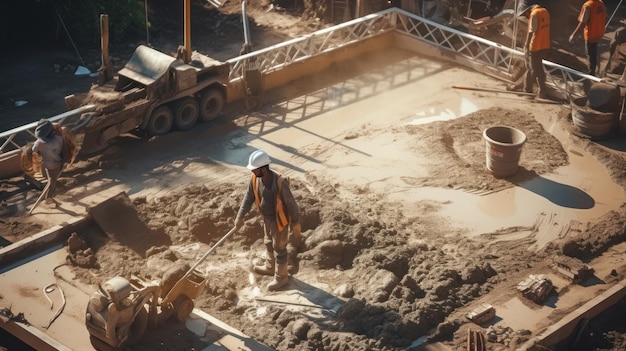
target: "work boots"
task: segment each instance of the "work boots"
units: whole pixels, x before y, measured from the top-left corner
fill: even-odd
[[[275,269],[275,258],[273,249],[272,244],[266,244],[267,251],[266,254],[266,258],[262,265],[254,265],[253,268],[254,272],[261,275],[267,275],[269,276],[274,275]]]
[[[298,273],[299,269],[299,263],[298,252],[296,248],[291,244],[288,244],[287,247],[288,261],[287,266],[288,264],[288,273],[292,275],[294,275]]]
[[[548,99],[547,90],[547,88],[545,80],[537,79],[539,90],[537,96],[542,99]]]
[[[277,264],[276,271],[274,275],[274,279],[267,285],[267,290],[272,291],[278,290],[287,285],[289,280],[288,267],[287,263],[281,263]]]

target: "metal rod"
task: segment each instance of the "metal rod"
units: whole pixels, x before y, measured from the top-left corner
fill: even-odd
[[[295,302],[291,302],[281,301],[263,298],[255,298],[255,301],[271,303],[278,304],[291,305],[305,307],[322,309],[331,310],[331,309],[320,305],[304,304]]]
[[[510,91],[498,89],[492,89],[475,87],[461,86],[453,85],[452,88],[465,90],[469,90],[487,92],[500,93],[511,94],[529,96],[534,96],[537,94],[531,93],[522,92],[514,91]]]
[[[605,30],[608,27],[614,16],[617,11],[620,7],[623,1],[624,0],[620,0],[619,4],[616,7],[608,21],[607,21],[605,25]]]
[[[146,45],[149,46],[150,46],[150,39],[149,28],[148,9],[148,5],[147,0],[144,0],[145,19],[146,29]]]
[[[96,110],[96,105],[92,104],[87,105],[56,115],[47,119],[52,122],[56,122],[62,120],[66,119],[68,117],[87,112],[91,112]],[[5,132],[0,132],[0,138],[4,138],[16,133],[26,131],[30,129],[34,129],[38,123],[37,121],[22,126],[14,128]]]
[[[242,17],[244,32],[244,40],[245,44],[250,44],[251,40],[250,37],[248,19],[246,12],[246,0],[242,0],[241,4],[242,8]]]
[[[184,57],[184,62],[188,64],[191,60],[191,4],[190,0],[184,0],[184,46],[185,50]]]

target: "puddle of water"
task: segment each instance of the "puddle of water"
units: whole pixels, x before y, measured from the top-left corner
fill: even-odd
[[[507,326],[513,327],[517,330],[525,329],[528,330],[534,330],[540,321],[544,320],[546,318],[553,312],[552,308],[542,305],[536,305],[536,308],[529,309],[525,303],[519,297],[514,297],[503,304],[496,306],[497,315],[500,319],[501,323]]]
[[[531,226],[543,209],[538,206],[528,206],[529,203],[536,203],[541,201],[540,197],[533,193],[521,188],[512,188],[484,196],[477,195],[458,190],[428,187],[411,189],[401,193],[397,193],[390,196],[392,201],[399,196],[410,199],[415,202],[436,199],[441,205],[440,215],[448,219],[448,223],[455,227],[468,229],[467,235],[472,236],[495,231],[499,229],[514,226]]]
[[[455,119],[462,116],[467,115],[476,111],[479,109],[473,102],[466,98],[461,97],[458,103],[458,108],[452,108],[448,107],[457,105],[453,102],[446,104],[444,108],[439,110],[432,107],[428,110],[419,112],[414,116],[417,117],[408,124],[412,125],[420,125],[438,121],[445,121]]]

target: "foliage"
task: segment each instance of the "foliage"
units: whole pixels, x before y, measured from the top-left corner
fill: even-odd
[[[97,47],[100,42],[100,14],[107,14],[109,18],[109,33],[111,42],[121,41],[130,37],[140,36],[145,26],[145,21],[144,4],[143,0],[93,0],[89,1],[79,0],[52,0],[59,12],[61,18],[75,41],[84,45]]]
[[[0,42],[4,45],[26,47],[55,47],[64,46],[69,47],[73,41],[78,47],[97,48],[100,44],[100,14],[109,14],[109,33],[111,42],[121,41],[136,37],[141,37],[145,31],[145,19],[144,0],[20,0],[18,1],[0,1]]]

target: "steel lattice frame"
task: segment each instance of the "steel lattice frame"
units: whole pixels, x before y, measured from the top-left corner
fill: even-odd
[[[406,35],[479,63],[503,73],[506,77],[510,73],[514,59],[523,60],[523,52],[437,23],[400,9],[392,8],[319,31],[306,36],[298,38],[235,58],[228,60],[231,65],[230,80],[234,81],[242,78],[247,59],[255,61],[262,72],[269,72],[280,69],[292,63],[305,60],[345,46],[392,30],[402,35]],[[548,83],[567,97],[584,95],[582,87],[586,81],[597,82],[601,79],[552,62],[544,60]]]
[[[294,63],[307,60],[311,58],[384,33],[395,30],[387,14],[378,14],[370,15],[331,27],[263,49],[231,59],[227,61],[231,66],[230,80],[234,81],[242,78],[247,61],[254,61],[259,69],[266,73],[277,70]]]
[[[19,149],[36,139],[35,132],[38,122],[33,122],[26,125],[19,127],[0,133],[0,155],[4,153]],[[59,122],[69,117],[79,115],[83,113],[95,111],[96,107],[95,105],[86,105],[81,107],[55,116],[48,118],[51,122]]]
[[[253,62],[256,67],[266,73],[281,69],[293,63],[305,61],[333,50],[392,31],[400,35],[405,35],[430,44],[500,72],[505,76],[510,75],[511,63],[515,60],[523,59],[523,52],[515,50],[477,36],[465,33],[396,8],[392,8],[372,14],[331,27],[263,49],[227,60],[231,67],[229,78],[231,82],[241,80],[245,69]],[[584,96],[583,86],[592,82],[598,82],[600,79],[552,62],[544,60],[543,62],[548,78],[548,83],[563,94],[568,100],[573,97]],[[34,140],[35,122],[0,134],[0,154],[19,148],[18,135],[26,135],[26,140]],[[53,122],[60,120],[70,113],[80,113],[88,111],[70,112],[50,118]]]

